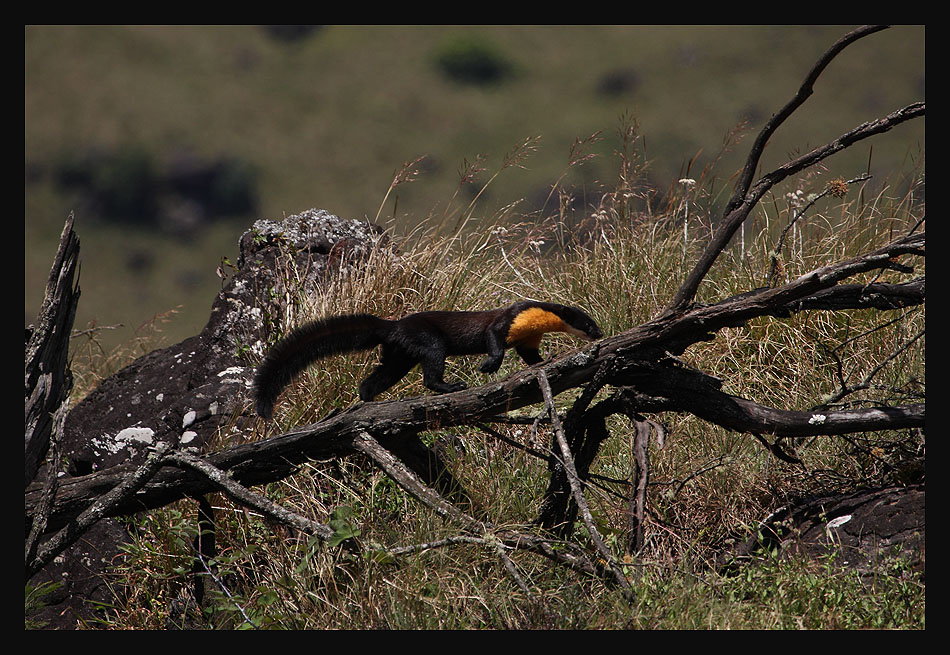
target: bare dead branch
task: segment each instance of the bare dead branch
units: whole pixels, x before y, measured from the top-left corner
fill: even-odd
[[[630,584],[597,529],[583,492],[583,484],[574,465],[574,458],[557,414],[550,385],[543,369],[537,372],[538,380],[547,409],[550,415],[555,436],[560,449],[561,463],[569,481],[573,499],[578,508],[585,525],[599,555],[603,558],[613,575],[616,582],[623,588],[629,591]]]
[[[529,599],[533,599],[533,594],[521,575],[517,570],[513,561],[506,551],[504,546],[499,542],[495,543],[496,552],[509,574],[515,581],[517,585]]]
[[[778,168],[763,177],[749,192],[742,203],[725,216],[711,241],[684,282],[675,294],[666,311],[671,312],[683,309],[694,298],[699,285],[746,218],[764,194],[776,184],[790,176],[861,140],[887,131],[901,122],[924,115],[925,103],[913,104],[876,121],[864,124],[837,139]]]
[[[26,562],[26,578],[28,579],[70,545],[90,527],[103,518],[114,514],[115,507],[120,506],[145,485],[162,465],[167,446],[160,443],[148,456],[145,462],[132,475],[110,490],[99,497],[91,504],[73,521],[36,549],[36,556]]]
[[[908,282],[896,284],[882,283],[840,285],[816,293],[803,300],[791,303],[787,307],[789,312],[816,310],[837,311],[851,309],[869,309],[890,310],[923,305],[925,300],[925,278],[918,278]]]
[[[925,102],[916,102],[876,120],[864,123],[834,140],[807,153],[779,167],[759,180],[749,192],[743,205],[753,206],[768,190],[781,181],[810,167],[826,158],[867,138],[883,133],[908,120],[925,116]]]
[[[814,83],[833,58],[854,41],[885,28],[885,26],[866,26],[853,31],[838,41],[822,55],[810,71],[793,99],[766,123],[753,145],[735,191],[727,206],[717,231],[686,279],[674,295],[666,311],[675,312],[684,309],[693,299],[701,282],[751,211],[765,193],[777,183],[866,138],[888,131],[904,121],[924,115],[925,102],[915,103],[875,121],[865,123],[827,144],[813,150],[765,175],[753,186],[751,182],[767,142],[776,129],[812,94]]]
[[[469,528],[474,528],[481,532],[483,527],[476,519],[465,514],[457,508],[419,480],[417,476],[394,455],[379,444],[368,432],[361,431],[354,440],[354,448],[374,461],[392,479],[408,493],[441,516],[455,521]]]
[[[182,451],[172,451],[165,457],[168,462],[195,471],[206,478],[212,485],[241,505],[255,510],[277,522],[287,525],[305,534],[327,541],[333,537],[334,531],[328,526],[321,524],[291,511],[250,490],[234,481],[223,471],[201,458]]]
[[[44,300],[35,327],[27,334],[25,354],[25,486],[35,478],[41,464],[48,451],[53,415],[67,397],[72,386],[72,378],[68,364],[68,343],[80,294],[78,283],[74,284],[78,269],[79,240],[73,229],[73,217],[71,213],[66,221],[47,284]]]
[[[819,58],[808,73],[795,95],[789,102],[768,120],[754,142],[733,194],[727,206],[726,215],[743,203],[752,181],[767,143],[776,130],[813,94],[814,84],[827,66],[844,49],[859,39],[887,28],[888,26],[879,25],[877,26],[862,26],[843,36],[824,53]]]

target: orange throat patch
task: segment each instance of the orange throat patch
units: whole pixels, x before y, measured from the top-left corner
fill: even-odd
[[[517,344],[536,349],[540,344],[543,333],[561,331],[566,332],[570,331],[566,323],[554,313],[535,307],[523,311],[517,315],[509,328],[506,340],[507,345]]]

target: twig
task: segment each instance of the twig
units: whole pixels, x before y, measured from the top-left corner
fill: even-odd
[[[571,486],[572,494],[581,516],[598,552],[610,569],[616,581],[626,590],[630,591],[630,584],[621,570],[612,553],[608,549],[594,523],[592,515],[586,501],[574,463],[572,454],[554,404],[552,391],[546,375],[543,369],[538,369],[537,374],[538,382],[547,408],[551,418],[552,424],[561,453],[561,461]]]
[[[434,541],[389,548],[385,550],[385,554],[394,556],[419,553],[440,548],[461,544],[471,544],[484,546],[489,544],[489,540],[483,537],[479,537],[471,535],[455,535]]]
[[[115,506],[131,497],[148,482],[163,464],[168,445],[159,442],[142,465],[126,480],[98,498],[83,511],[74,521],[70,522],[37,550],[36,557],[26,563],[26,575],[28,579],[74,542],[93,525],[106,515]]]
[[[770,442],[758,432],[752,432],[751,434],[774,456],[784,462],[797,465],[804,466],[803,462],[797,456],[787,453],[779,444],[779,439],[774,442]]]
[[[326,541],[333,537],[335,531],[328,526],[316,522],[289,510],[259,494],[252,491],[230,478],[227,473],[201,458],[182,451],[175,451],[167,454],[167,459],[174,464],[198,472],[231,498],[242,505],[254,509],[280,523],[288,525],[304,533]]]
[[[771,286],[774,282],[777,273],[778,263],[784,243],[788,233],[791,229],[805,214],[809,209],[821,199],[830,194],[835,194],[839,193],[838,188],[829,184],[823,191],[812,198],[804,205],[795,211],[792,218],[784,228],[774,249],[771,255],[772,265],[768,281],[766,285]],[[871,176],[865,174],[844,182],[845,186],[870,179]]]
[[[876,365],[865,377],[861,382],[855,385],[846,385],[842,377],[842,388],[834,394],[822,400],[821,406],[826,406],[838,402],[843,398],[855,392],[870,388],[873,378],[889,363],[924,336],[925,330],[922,329],[916,334],[906,340],[901,344],[883,360]]]
[[[777,183],[796,173],[861,140],[887,131],[904,121],[924,115],[925,102],[914,103],[883,118],[863,124],[838,138],[766,174],[753,187],[751,183],[766,144],[774,131],[812,94],[815,81],[832,59],[846,47],[860,38],[881,30],[885,26],[866,26],[853,31],[838,41],[822,55],[806,77],[794,98],[769,120],[756,138],[734,193],[727,206],[718,230],[683,283],[675,293],[664,313],[674,313],[684,310],[692,301],[701,282],[751,211],[765,193]]]
[[[242,616],[243,621],[255,629],[261,629],[247,614],[244,609],[237,601],[222,580],[212,571],[207,562],[199,551],[196,556],[206,574],[211,578]]]
[[[709,471],[722,466],[725,460],[726,455],[720,455],[716,461],[705,465],[694,471],[678,483],[676,488],[673,492],[672,497],[674,499],[691,480]]]
[[[516,441],[508,437],[488,426],[483,424],[478,424],[479,429],[508,445],[540,459],[544,460],[548,459],[550,455],[550,451],[542,451]]]
[[[516,584],[528,598],[533,600],[534,597],[526,583],[516,568],[513,561],[506,551],[502,542],[496,539],[494,543],[495,550],[509,574],[514,579]]]
[[[667,313],[683,310],[694,298],[699,285],[753,208],[767,191],[783,180],[864,139],[887,131],[907,120],[923,116],[925,112],[925,103],[917,102],[880,119],[862,125],[834,140],[782,166],[763,176],[747,195],[743,203],[724,217],[720,227],[692,270],[675,294],[667,309]]]

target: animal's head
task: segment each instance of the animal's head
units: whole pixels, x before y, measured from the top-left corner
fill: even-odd
[[[559,313],[566,326],[566,332],[573,335],[590,340],[596,340],[602,338],[603,334],[600,328],[592,318],[580,309],[565,306],[563,310]]]

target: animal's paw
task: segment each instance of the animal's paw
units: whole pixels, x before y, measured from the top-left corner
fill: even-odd
[[[489,358],[485,358],[481,363],[479,367],[480,372],[487,374],[495,373],[500,367],[501,361],[499,360],[497,361]]]

